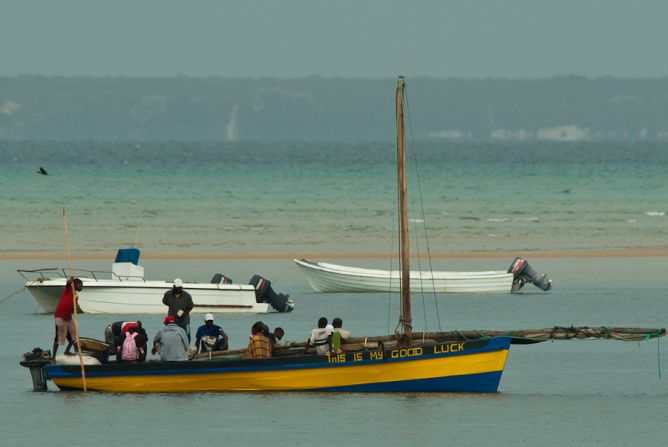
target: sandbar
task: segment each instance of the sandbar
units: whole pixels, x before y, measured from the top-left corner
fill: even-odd
[[[432,252],[429,256],[433,259],[489,259],[501,258],[506,259],[518,256],[534,259],[541,258],[637,258],[668,257],[668,247],[641,247],[639,248],[540,250],[464,251]],[[250,251],[220,252],[142,252],[142,258],[152,260],[242,260],[249,259],[268,260],[301,258],[314,259],[387,259],[398,256],[383,252],[329,251],[316,252],[278,251],[274,252]],[[0,253],[0,260],[59,260],[66,259],[66,254],[62,252],[34,251],[6,251]],[[81,251],[72,253],[71,260],[108,260],[115,258],[115,252],[107,251]],[[420,257],[426,259],[428,255],[424,254]]]

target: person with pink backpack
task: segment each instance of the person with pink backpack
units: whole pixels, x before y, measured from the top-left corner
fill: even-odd
[[[147,344],[148,338],[145,331],[141,325],[135,327],[131,327],[128,331],[121,334],[120,341],[117,351],[117,361],[120,363],[126,363],[145,362],[147,351]]]

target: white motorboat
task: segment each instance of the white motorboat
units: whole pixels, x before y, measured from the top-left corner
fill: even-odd
[[[100,278],[110,272],[76,269],[72,272],[83,281],[84,288],[79,294],[79,307],[83,313],[117,314],[164,314],[166,310],[162,300],[164,293],[174,285],[171,281],[144,280],[144,267],[138,265],[140,252],[135,248],[130,249],[119,249],[109,277]],[[255,274],[250,284],[233,284],[224,275],[216,274],[210,283],[183,283],[183,287],[192,297],[194,305],[192,313],[266,313],[272,311],[286,312],[294,309],[294,304],[288,295],[274,293],[269,281]],[[65,269],[41,269],[39,270],[17,270],[26,280],[25,285],[45,313],[54,313],[65,285],[67,274]]]
[[[535,272],[523,258],[516,258],[508,271],[476,271],[470,272],[422,271],[410,271],[410,292],[460,293],[509,293],[519,291],[526,282],[531,282],[543,290],[550,290],[551,281],[546,274]],[[305,259],[293,259],[313,289],[317,292],[378,292],[385,291],[398,292],[401,288],[401,271],[396,271],[369,269],[312,261]]]

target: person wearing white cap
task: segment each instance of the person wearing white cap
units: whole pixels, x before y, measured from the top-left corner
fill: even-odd
[[[207,313],[204,318],[205,324],[199,327],[196,334],[196,340],[195,347],[199,353],[205,353],[215,351],[224,351],[228,349],[228,338],[222,327],[214,324],[214,317],[212,313]]]
[[[168,315],[174,317],[176,324],[185,330],[189,343],[191,339],[190,330],[190,313],[193,308],[193,301],[191,295],[183,289],[183,283],[181,279],[178,278],[173,281],[173,288],[164,293],[162,302],[168,307]]]

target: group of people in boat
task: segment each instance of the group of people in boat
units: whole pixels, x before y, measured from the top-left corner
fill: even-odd
[[[172,288],[164,293],[162,302],[167,306],[168,310],[163,322],[163,326],[154,336],[150,350],[152,354],[159,354],[161,361],[186,361],[200,353],[208,353],[228,350],[229,338],[222,327],[214,324],[214,315],[208,312],[204,318],[204,324],[198,327],[195,337],[195,346],[191,348],[190,315],[194,305],[191,295],[183,289],[183,282],[179,279],[175,279]],[[105,340],[111,346],[107,355],[116,357],[118,363],[144,362],[147,358],[149,337],[140,321],[116,321],[105,328]],[[54,315],[55,321],[55,334],[51,359],[55,361],[58,346],[69,341],[65,352],[68,354],[74,342],[76,331],[72,317],[78,296],[75,292],[80,292],[83,288],[83,283],[79,278],[69,277],[67,281]],[[305,349],[314,348],[316,354],[322,355],[342,353],[342,344],[350,337],[350,332],[343,329],[341,318],[335,318],[330,325],[326,317],[321,317],[318,321],[318,327],[312,330]],[[285,331],[279,326],[272,333],[263,321],[258,321],[251,326],[251,335],[247,349],[242,354],[242,358],[271,358],[275,348],[284,344]]]
[[[350,336],[350,332],[342,328],[342,319],[337,317],[333,319],[330,325],[326,317],[321,317],[318,321],[317,328],[313,329],[307,343],[307,350],[310,346],[314,348],[317,355],[338,354],[342,353],[342,345]]]

